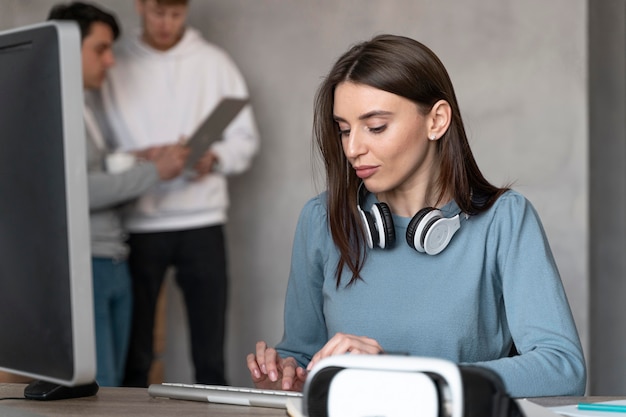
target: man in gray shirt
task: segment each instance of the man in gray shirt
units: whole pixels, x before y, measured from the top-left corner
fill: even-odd
[[[160,181],[173,179],[181,173],[188,150],[178,145],[155,147],[131,154],[114,153],[106,139],[106,127],[95,118],[92,109],[98,102],[94,99],[114,61],[112,46],[121,31],[114,15],[91,4],[75,2],[54,6],[47,19],[75,21],[79,25],[81,34],[82,71],[85,97],[84,117],[86,130],[86,139],[93,281],[97,364],[96,380],[100,386],[119,386],[123,376],[130,332],[132,308],[131,280],[126,261],[128,250],[126,243],[126,234],[122,226],[122,216],[124,204],[141,195]]]

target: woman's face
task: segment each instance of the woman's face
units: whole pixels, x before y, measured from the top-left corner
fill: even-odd
[[[429,130],[428,122],[429,116],[420,113],[416,104],[405,98],[370,86],[348,82],[343,82],[336,87],[334,99],[334,118],[338,125],[344,153],[359,178],[363,180],[367,189],[372,193],[391,192],[398,190],[412,190],[415,186],[427,188],[434,172],[435,142],[428,140]]]

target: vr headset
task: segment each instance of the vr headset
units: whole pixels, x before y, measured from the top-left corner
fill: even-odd
[[[470,366],[459,366],[447,360],[435,358],[388,355],[351,355],[347,354],[328,357],[319,362],[308,376],[303,389],[302,414],[308,417],[362,417],[366,416],[405,417],[409,416],[426,417],[524,417],[517,403],[509,397],[499,376],[489,369]]]

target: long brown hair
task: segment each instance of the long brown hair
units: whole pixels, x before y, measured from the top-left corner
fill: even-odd
[[[452,111],[452,119],[448,130],[436,143],[440,166],[435,188],[438,190],[437,203],[441,202],[446,195],[451,195],[464,213],[474,215],[487,210],[506,189],[495,187],[486,180],[479,169],[470,149],[453,86],[446,69],[437,56],[422,43],[406,37],[391,35],[379,35],[368,41],[357,44],[340,57],[320,86],[316,94],[313,127],[314,139],[325,165],[328,199],[328,212],[329,226],[333,240],[340,252],[336,273],[337,286],[345,266],[353,273],[348,285],[357,281],[366,258],[365,247],[365,233],[357,208],[357,191],[360,181],[344,155],[337,125],[333,118],[334,93],[338,84],[348,81],[369,86],[401,96],[414,102],[423,114],[427,114],[435,103],[442,99],[448,102]]]

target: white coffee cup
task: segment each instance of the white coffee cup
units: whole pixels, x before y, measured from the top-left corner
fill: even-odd
[[[136,162],[136,158],[133,154],[125,152],[115,152],[110,154],[106,158],[105,163],[107,172],[114,174],[123,172],[131,168]]]

